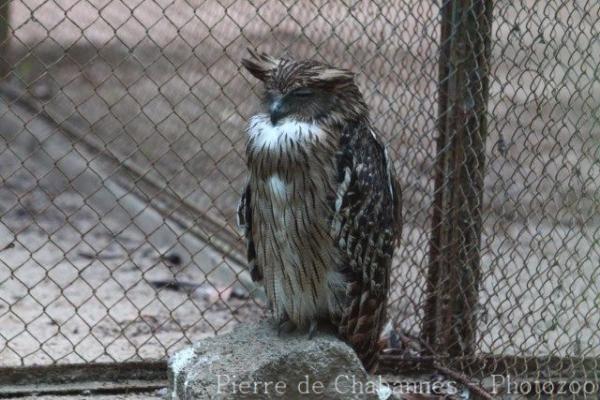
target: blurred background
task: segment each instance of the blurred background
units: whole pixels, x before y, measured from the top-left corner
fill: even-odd
[[[436,158],[443,149],[436,149],[440,48],[441,3],[406,0],[374,2],[353,1],[39,0],[4,0],[0,2],[0,253],[0,367],[162,359],[188,342],[227,331],[240,322],[255,321],[268,315],[260,291],[251,284],[245,266],[243,244],[235,224],[235,209],[246,178],[244,154],[246,120],[258,109],[258,83],[239,66],[247,47],[278,55],[317,59],[355,71],[373,121],[387,142],[403,189],[404,234],[395,258],[389,315],[397,331],[419,337],[423,320]],[[599,130],[600,82],[600,5],[594,1],[499,1],[494,2],[491,39],[481,242],[481,276],[478,284],[476,355],[593,358],[600,356],[600,134]]]

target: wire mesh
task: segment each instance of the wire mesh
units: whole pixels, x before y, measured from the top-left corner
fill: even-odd
[[[315,58],[355,70],[374,122],[389,146],[403,189],[404,231],[393,269],[389,313],[398,332],[417,338],[422,334],[435,182],[436,140],[438,133],[438,87],[443,3],[407,0],[383,2],[281,1],[160,1],[15,0],[1,3],[10,23],[1,58],[5,67],[0,108],[0,175],[0,238],[0,366],[159,359],[189,341],[229,330],[236,323],[256,320],[266,314],[264,305],[247,278],[234,214],[246,175],[243,155],[245,122],[257,108],[257,89],[239,65],[247,47],[302,58]],[[594,1],[519,1],[494,1],[487,110],[488,131],[485,145],[480,262],[474,356],[570,356],[578,360],[599,355],[599,183],[598,84],[600,7]]]

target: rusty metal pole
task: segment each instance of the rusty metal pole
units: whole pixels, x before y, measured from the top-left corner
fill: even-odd
[[[8,52],[10,38],[9,31],[10,33],[9,14],[9,10],[10,0],[0,0],[0,81],[6,78],[10,71],[11,66],[8,57]]]
[[[442,5],[441,46],[439,74],[437,154],[435,168],[435,186],[430,247],[430,260],[427,277],[425,313],[423,324],[423,338],[438,354],[453,357],[473,355],[475,349],[476,329],[476,316],[480,276],[480,248],[482,201],[485,155],[485,141],[487,134],[487,114],[492,0],[445,0]]]

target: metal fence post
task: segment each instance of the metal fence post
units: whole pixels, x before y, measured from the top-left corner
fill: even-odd
[[[10,29],[9,28],[9,10],[10,0],[0,0],[0,80],[5,79],[10,71],[10,64],[8,58],[9,36]]]
[[[487,110],[492,0],[447,0],[442,4],[441,37],[441,50],[439,72],[437,159],[435,167],[435,186],[430,247],[430,261],[427,278],[425,313],[423,325],[423,338],[439,354],[454,356],[472,355],[475,346],[476,318],[480,273],[480,253],[481,213],[487,127],[486,114]]]

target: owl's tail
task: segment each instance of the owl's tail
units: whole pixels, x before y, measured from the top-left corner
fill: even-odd
[[[348,343],[354,349],[365,368],[369,373],[373,373],[377,368],[379,354],[385,345],[380,339],[381,334],[386,320],[386,294],[366,290],[357,282],[352,282],[347,287],[347,296],[351,300],[341,319],[338,331],[340,337]]]

